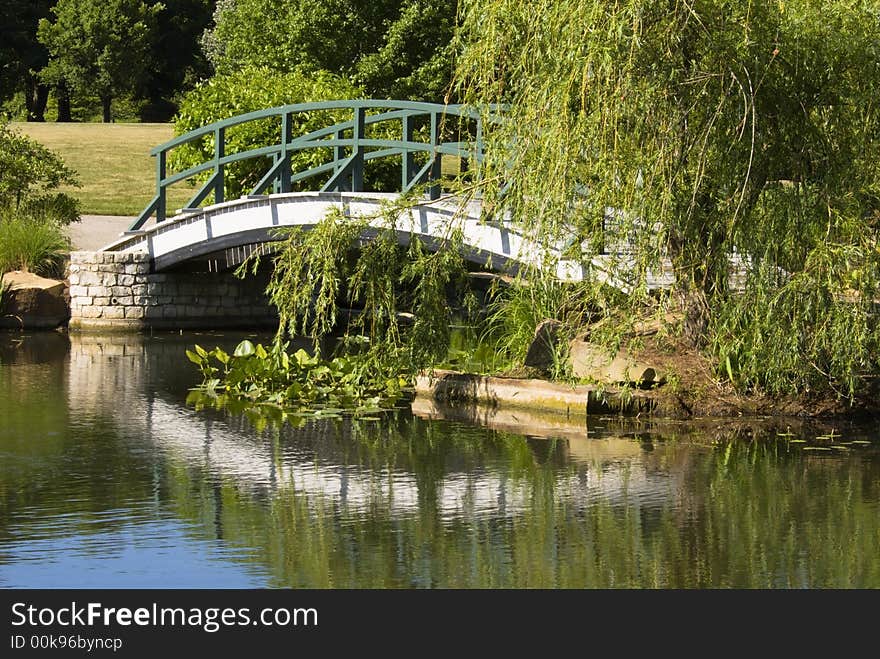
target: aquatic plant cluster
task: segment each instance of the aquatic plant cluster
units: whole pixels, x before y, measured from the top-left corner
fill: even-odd
[[[343,356],[325,360],[300,349],[291,354],[284,342],[276,342],[267,349],[263,345],[244,340],[238,344],[231,354],[218,347],[208,351],[198,345],[186,352],[188,359],[198,366],[203,376],[203,384],[191,394],[188,402],[198,407],[208,406],[248,412],[257,423],[289,421],[309,417],[333,417],[346,410],[363,417],[392,406],[402,396],[407,380],[375,368],[370,361]]]
[[[230,357],[218,347],[209,352],[199,348],[186,354],[202,369],[204,380],[199,390],[224,405],[231,400],[280,405],[304,413],[326,406],[360,411],[393,405],[417,371],[442,361],[449,349],[451,315],[473,315],[476,307],[473,293],[467,288],[467,271],[460,253],[461,236],[454,231],[431,252],[415,239],[404,248],[398,243],[394,222],[402,207],[414,201],[405,199],[384,209],[388,228],[370,229],[371,239],[361,239],[368,230],[368,217],[357,221],[332,212],[311,230],[281,229],[283,241],[273,257],[273,268],[266,294],[279,313],[280,321],[274,344],[268,349],[245,342]],[[292,336],[310,336],[314,342],[313,357],[301,350],[291,356],[286,351],[286,340]],[[239,266],[238,275],[245,276],[261,266],[259,254]],[[332,351],[320,350],[331,336],[335,345]]]

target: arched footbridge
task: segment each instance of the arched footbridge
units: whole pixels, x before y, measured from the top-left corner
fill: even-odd
[[[608,270],[604,257],[594,257],[592,263],[561,259],[563,244],[538,244],[522,235],[506,220],[485,221],[479,202],[442,196],[442,179],[451,173],[468,175],[483,159],[483,121],[475,110],[464,106],[383,100],[350,100],[288,105],[242,115],[201,127],[154,148],[151,153],[156,159],[156,195],[121,238],[105,247],[103,251],[149,253],[152,272],[161,272],[192,261],[207,261],[210,268],[226,269],[240,263],[245,256],[279,238],[279,227],[301,227],[308,230],[334,210],[347,217],[363,217],[370,223],[365,233],[389,227],[388,208],[395,209],[394,229],[402,245],[417,237],[430,248],[456,229],[461,231],[466,259],[494,271],[513,274],[524,266],[544,267],[551,263],[560,279],[579,281],[592,266],[601,273]],[[170,187],[189,184],[195,191],[187,205],[171,214],[166,206]],[[169,165],[181,162],[180,154],[201,162],[173,172]],[[242,180],[252,182],[246,189],[234,189],[230,179],[240,188]],[[422,189],[425,193],[413,202],[412,190]],[[659,287],[668,284],[662,276],[654,279]],[[399,203],[405,193],[409,202]]]

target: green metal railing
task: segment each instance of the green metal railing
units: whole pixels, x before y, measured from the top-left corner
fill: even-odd
[[[314,177],[328,177],[320,187],[321,191],[364,191],[364,166],[366,161],[392,157],[401,157],[400,192],[406,192],[418,185],[438,182],[428,187],[430,199],[439,198],[442,156],[447,155],[479,163],[483,160],[482,121],[476,109],[463,106],[388,100],[343,100],[287,105],[249,113],[210,124],[182,135],[154,148],[150,154],[156,158],[157,193],[151,202],[131,225],[128,231],[138,231],[153,215],[159,224],[167,219],[167,188],[172,185],[210,172],[208,178],[185,206],[184,210],[197,208],[212,194],[214,204],[225,201],[225,167],[233,163],[262,157],[270,162],[268,168],[249,194],[260,195],[271,186],[273,193],[291,192],[294,185]],[[239,125],[273,118],[280,118],[280,131],[278,143],[227,154],[227,130]],[[213,139],[213,158],[180,172],[168,173],[168,156],[175,148],[201,142],[204,138]],[[297,115],[318,111],[340,111],[351,117],[328,126],[296,137],[292,134]],[[331,161],[300,171],[294,171],[293,154],[310,149],[330,149],[333,155]],[[367,127],[381,122],[400,122],[400,140],[368,136]],[[450,118],[454,118],[461,133],[461,124],[469,124],[467,140],[445,141],[442,136],[449,134]]]

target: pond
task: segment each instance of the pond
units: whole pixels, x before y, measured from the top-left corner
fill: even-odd
[[[442,407],[423,400],[374,420],[322,419],[298,427],[258,428],[248,417],[192,409],[185,396],[200,378],[183,353],[192,344],[233,346],[242,335],[168,334],[149,336],[41,333],[0,335],[0,587],[183,588],[295,587],[340,588],[880,588],[880,443],[875,427],[747,421],[666,422],[608,417],[565,419],[521,411]]]

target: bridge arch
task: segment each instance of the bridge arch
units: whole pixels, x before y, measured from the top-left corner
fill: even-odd
[[[431,247],[443,242],[454,231],[461,233],[463,257],[482,267],[511,275],[523,268],[553,269],[560,280],[581,281],[588,275],[627,291],[625,273],[633,267],[627,255],[576,255],[575,259],[564,258],[572,244],[539,242],[523,234],[507,218],[484,218],[480,202],[441,195],[442,160],[446,156],[478,165],[483,161],[483,121],[499,121],[502,108],[491,107],[485,117],[471,107],[389,100],[348,100],[280,106],[225,119],[174,138],[150,151],[156,159],[156,195],[123,235],[98,253],[76,253],[71,257],[71,327],[218,327],[220,323],[248,326],[260,315],[273,322],[264,298],[264,287],[223,278],[232,263],[220,263],[218,255],[231,251],[255,249],[283,237],[278,230],[287,227],[312,228],[332,211],[367,222],[363,239],[392,228],[401,244],[416,238]],[[277,141],[232,152],[227,148],[227,132],[249,122],[277,122]],[[364,164],[384,158],[399,158],[400,176],[397,191],[381,193],[364,189]],[[226,170],[230,165],[252,159],[264,168],[248,194],[228,200]],[[182,171],[170,172],[168,160],[177,148],[210,142],[212,156]],[[199,186],[187,204],[169,217],[167,205],[169,187],[192,181]],[[327,112],[332,124],[295,136],[299,114]],[[215,263],[209,280],[180,266],[202,259]],[[648,286],[667,287],[673,276],[665,268]],[[304,163],[293,155],[315,149],[320,157]],[[427,194],[415,199],[413,189],[424,184]],[[370,129],[382,125],[393,127],[382,133]],[[317,189],[299,191],[311,180]]]
[[[516,274],[522,266],[542,267],[547,258],[555,260],[560,279],[583,279],[582,266],[572,261],[558,260],[558,251],[537,246],[504,222],[486,223],[481,217],[481,208],[478,200],[464,203],[455,198],[398,205],[399,195],[390,193],[320,192],[299,192],[274,195],[247,197],[183,213],[143,231],[129,233],[104,249],[111,251],[149,253],[155,272],[162,272],[186,262],[235,249],[278,240],[282,237],[280,229],[287,227],[313,228],[332,211],[339,211],[344,217],[366,219],[365,240],[379,231],[393,228],[400,243],[404,245],[417,238],[431,248],[441,243],[455,229],[462,233],[463,258],[481,267],[506,274]],[[214,267],[221,269],[238,264],[228,260]],[[389,207],[394,215],[392,227],[387,216]]]

